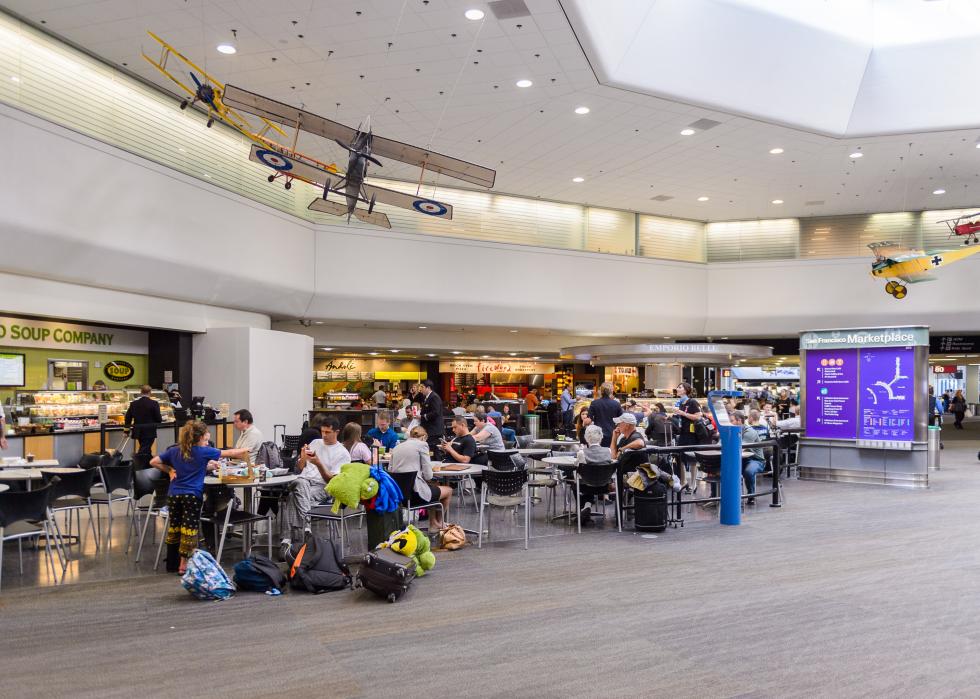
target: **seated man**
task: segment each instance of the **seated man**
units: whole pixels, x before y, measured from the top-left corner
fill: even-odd
[[[243,448],[248,449],[250,461],[254,464],[260,447],[264,439],[262,434],[254,424],[254,419],[252,413],[246,409],[242,409],[236,411],[233,415],[233,423],[235,430],[239,431],[240,435],[234,448],[239,449]]]
[[[446,457],[456,463],[469,464],[474,458],[477,452],[475,439],[469,433],[469,428],[465,417],[457,416],[452,419],[452,430],[455,438],[451,441],[443,439],[440,445]]]
[[[781,430],[797,430],[801,429],[801,424],[799,414],[799,407],[797,404],[793,404],[789,407],[790,417],[776,422],[776,427]]]
[[[745,415],[743,411],[735,410],[730,413],[730,419],[733,425],[742,427],[742,437],[743,449],[752,453],[752,457],[747,459],[743,463],[742,470],[747,492],[750,496],[754,494],[756,489],[756,476],[766,469],[762,448],[749,448],[744,445],[762,441],[757,431],[752,427],[745,424]],[[755,497],[750,497],[746,500],[748,505],[755,505]]]
[[[291,485],[280,516],[280,530],[282,554],[284,560],[293,540],[301,540],[305,531],[309,530],[309,512],[313,506],[325,500],[327,496],[325,489],[326,482],[339,473],[341,465],[351,462],[350,453],[338,439],[340,434],[340,423],[334,416],[325,416],[321,424],[321,438],[314,440],[301,451],[296,465],[301,474]]]
[[[611,443],[611,456],[613,460],[619,459],[623,452],[642,449],[647,445],[643,435],[637,428],[637,421],[635,415],[630,412],[624,412],[618,417],[612,418],[616,425],[613,431]]]
[[[391,424],[391,418],[389,413],[384,411],[379,411],[377,415],[377,426],[370,429],[367,433],[367,437],[371,438],[374,442],[374,446],[379,446],[391,451],[399,442],[399,438],[393,429],[389,429]]]

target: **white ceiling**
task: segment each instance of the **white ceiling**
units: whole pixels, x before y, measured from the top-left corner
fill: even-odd
[[[973,148],[980,130],[841,140],[600,85],[558,0],[525,0],[532,16],[498,21],[489,10],[484,21],[466,21],[462,11],[472,7],[488,10],[487,3],[467,0],[165,0],[0,0],[8,9],[164,87],[159,75],[138,56],[141,48],[151,49],[145,30],[159,34],[223,80],[355,125],[370,113],[375,132],[498,169],[496,191],[702,220],[724,220],[975,206],[980,199],[980,150]],[[301,148],[322,159],[343,159],[338,146],[303,138]],[[684,138],[679,131],[702,117],[721,122],[716,128]],[[232,27],[238,30],[237,55],[220,56],[214,46],[230,39]],[[419,171],[388,162],[383,174],[413,179]],[[514,83],[523,77],[535,81],[531,88],[519,89]],[[847,155],[859,148],[866,156],[854,162]],[[572,111],[580,104],[592,111],[583,117]],[[664,202],[651,200],[656,194],[674,197]],[[948,191],[941,197],[930,193],[939,187]],[[768,154],[775,146],[785,149],[781,155]]]
[[[975,0],[661,0],[617,0],[611,13],[606,4],[588,0],[564,0],[572,23],[602,83],[801,128],[836,137],[858,137],[979,127],[980,94],[963,90],[963,70],[980,62],[980,3]]]

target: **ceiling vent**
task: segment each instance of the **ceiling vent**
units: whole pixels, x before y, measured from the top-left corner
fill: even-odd
[[[651,200],[661,202],[667,201],[674,198],[673,196],[661,194],[662,195],[657,195],[651,198]]]
[[[823,205],[825,204],[825,200],[810,200],[812,201],[807,201],[803,204],[806,206],[816,206]]]
[[[497,0],[487,3],[488,7],[497,20],[505,20],[525,17],[529,17],[531,13],[523,0]]]
[[[721,124],[721,122],[706,118],[702,118],[688,125],[688,127],[701,131],[705,131],[713,128]]]

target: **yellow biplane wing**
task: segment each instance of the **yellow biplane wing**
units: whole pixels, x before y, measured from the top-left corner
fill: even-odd
[[[141,51],[142,57],[146,60],[190,97],[196,97],[200,85],[211,85],[214,89],[214,99],[208,104],[209,112],[237,130],[254,142],[266,145],[269,141],[267,135],[271,130],[283,136],[288,136],[279,126],[263,118],[260,119],[262,125],[257,128],[251,124],[245,116],[222,102],[225,85],[187,58],[171,45],[149,30],[147,34],[161,46],[160,57],[156,59]],[[178,66],[170,64],[171,57],[177,60]]]

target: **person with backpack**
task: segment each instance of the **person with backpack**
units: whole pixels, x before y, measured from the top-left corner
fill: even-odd
[[[168,492],[169,519],[165,542],[167,546],[166,571],[182,574],[186,571],[187,560],[199,542],[199,521],[203,504],[204,482],[207,471],[216,471],[219,467],[218,458],[244,458],[248,452],[243,448],[221,450],[208,446],[211,438],[207,424],[193,419],[180,428],[178,444],[151,459],[150,465],[167,473],[174,473]]]
[[[674,423],[677,446],[702,444],[702,433],[697,429],[703,414],[700,403],[695,399],[693,387],[689,383],[683,382],[676,387],[678,398],[672,417]],[[689,493],[697,486],[697,462],[693,457],[684,452],[682,459],[688,466],[691,472],[690,481],[686,480],[686,474],[682,474],[682,481],[684,481],[684,492]],[[706,442],[707,437],[703,437]]]
[[[950,402],[950,411],[954,416],[954,427],[961,430],[964,429],[963,422],[967,409],[967,403],[965,398],[961,389],[957,389],[955,394]]]

